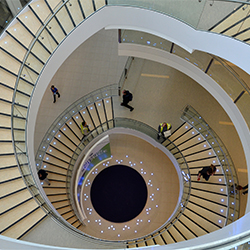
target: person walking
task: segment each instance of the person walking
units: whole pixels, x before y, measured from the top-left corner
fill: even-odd
[[[161,136],[166,137],[164,134],[164,132],[169,131],[171,130],[172,126],[170,123],[162,122],[164,123],[160,123],[158,127],[158,134],[157,139],[159,140]],[[170,133],[169,135],[171,135]]]
[[[83,121],[80,126],[81,130],[82,135],[83,133],[83,137],[82,140],[87,134],[88,136],[88,134],[90,131],[89,127],[85,121]]]
[[[49,185],[50,185],[50,183],[47,177],[48,175],[48,174],[44,169],[40,169],[38,172],[38,175],[39,179],[45,182]]]
[[[122,101],[121,106],[125,106],[126,108],[130,109],[130,113],[131,112],[135,109],[131,106],[127,104],[131,101],[132,101],[133,97],[132,93],[131,93],[127,90],[123,90],[123,103]]]
[[[216,171],[216,167],[212,164],[208,167],[203,167],[202,170],[199,171],[197,177],[197,181],[200,181],[201,176],[207,181],[209,180],[210,176],[214,175]]]
[[[56,101],[56,96],[57,94],[59,99],[60,98],[60,94],[57,88],[53,85],[51,87],[51,92],[52,90],[54,100],[53,103],[57,102]]]

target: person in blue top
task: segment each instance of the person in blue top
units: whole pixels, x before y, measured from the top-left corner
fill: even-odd
[[[56,95],[57,93],[59,99],[60,97],[60,95],[58,90],[53,84],[51,87],[51,90],[53,94],[54,99],[53,103],[57,102],[56,101]]]

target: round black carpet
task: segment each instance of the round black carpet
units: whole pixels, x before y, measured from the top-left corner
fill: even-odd
[[[90,193],[91,197],[92,204],[97,213],[103,218],[109,221],[114,222],[120,223],[129,221],[136,217],[143,209],[146,203],[147,199],[147,187],[145,182],[141,175],[137,171],[130,167],[122,165],[114,165],[103,170],[96,176],[92,184]]]

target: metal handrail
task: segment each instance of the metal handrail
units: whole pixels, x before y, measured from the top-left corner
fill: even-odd
[[[183,110],[181,118],[188,123],[198,131],[205,138],[212,148],[219,147],[219,150],[213,150],[219,160],[223,170],[226,181],[227,189],[229,194],[230,184],[233,189],[233,202],[229,200],[232,195],[229,195],[228,203],[227,207],[229,212],[230,207],[234,212],[228,216],[227,215],[226,224],[230,224],[227,222],[230,215],[232,222],[239,218],[239,204],[235,201],[240,199],[239,194],[236,189],[235,184],[238,184],[238,179],[236,171],[232,160],[225,146],[219,137],[209,126],[196,110],[189,105]],[[213,140],[214,144],[212,145],[208,140],[210,135]],[[205,130],[203,131],[200,130],[201,126]],[[230,174],[228,177],[228,172]],[[236,208],[236,203],[238,205]],[[222,155],[222,157],[219,156]]]

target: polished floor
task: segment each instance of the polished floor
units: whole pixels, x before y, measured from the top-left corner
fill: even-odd
[[[226,146],[234,162],[241,186],[247,184],[246,165],[241,144],[235,129],[227,115],[216,100],[203,88],[187,76],[174,69],[161,64],[136,58],[133,62],[126,81],[123,87],[130,90],[133,94],[134,98],[131,104],[135,109],[131,112],[120,105],[121,99],[117,96],[114,101],[114,109],[116,117],[126,117],[136,119],[156,128],[160,122],[166,121],[171,123],[173,127],[173,131],[183,123],[180,119],[182,109],[188,104],[192,105],[202,116],[206,120],[210,126],[220,137]],[[49,85],[54,85],[60,90],[61,98],[54,104],[52,103],[53,99],[49,86],[43,98],[39,111],[35,131],[35,153],[46,131],[55,118],[68,106],[82,96],[96,89],[106,85],[118,82],[123,68],[127,58],[118,56],[117,45],[117,31],[108,30],[108,31],[103,30],[96,34],[78,48],[63,64],[54,77]],[[241,214],[243,216],[247,197],[241,195]]]

